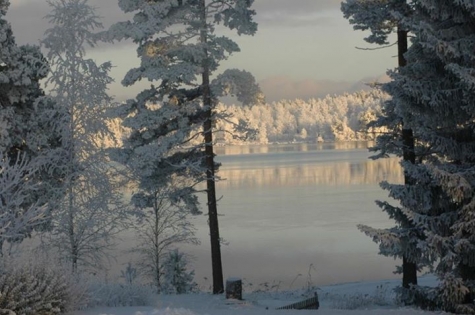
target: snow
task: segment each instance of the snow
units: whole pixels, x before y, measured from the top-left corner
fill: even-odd
[[[320,315],[374,315],[378,314],[399,315],[411,315],[422,314],[426,315],[439,314],[448,314],[443,312],[431,312],[413,308],[394,305],[379,305],[375,304],[365,305],[353,310],[341,309],[347,301],[359,296],[364,298],[376,296],[375,292],[385,292],[389,297],[393,296],[392,289],[400,284],[400,280],[385,280],[381,281],[348,283],[321,287],[317,289],[321,307],[317,310],[277,310],[275,309],[304,299],[299,291],[269,292],[262,292],[244,293],[242,301],[225,299],[224,295],[215,295],[204,293],[177,295],[161,295],[157,297],[156,305],[152,306],[132,307],[117,307],[97,308],[75,312],[71,315],[252,315],[256,314],[275,315],[301,315],[318,313]],[[420,285],[435,285],[435,277],[431,276],[419,277]]]

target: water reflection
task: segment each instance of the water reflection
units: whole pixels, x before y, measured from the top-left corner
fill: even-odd
[[[366,149],[372,146],[373,142],[361,142],[356,141],[352,142],[338,142],[306,143],[297,143],[269,145],[254,145],[232,146],[215,146],[215,153],[218,155],[233,155],[256,154],[263,154],[281,152],[305,152],[310,151],[333,150],[345,150]]]
[[[377,245],[356,229],[356,225],[361,223],[380,228],[390,227],[393,223],[375,204],[375,200],[387,200],[387,193],[378,187],[379,181],[386,180],[395,183],[402,183],[403,175],[397,158],[369,160],[366,144],[330,144],[228,147],[221,148],[217,158],[223,164],[218,174],[226,180],[218,182],[219,206],[221,236],[230,244],[222,248],[223,261],[225,276],[239,276],[255,283],[282,281],[282,289],[287,288],[298,273],[306,274],[311,263],[318,270],[313,279],[319,285],[331,283],[398,277],[392,274],[395,263],[393,259],[379,256]],[[198,282],[211,275],[207,216],[194,218],[203,245],[183,248],[196,257],[195,265]],[[304,277],[295,281],[294,287],[305,284]],[[202,205],[207,203],[201,197]]]
[[[315,285],[365,280],[394,278],[400,276],[392,274],[398,261],[378,255],[378,246],[362,233],[357,230],[356,225],[362,223],[378,228],[390,227],[394,223],[375,205],[374,200],[387,200],[387,192],[382,190],[378,185],[381,180],[397,183],[403,182],[403,174],[396,158],[373,161],[368,159],[367,143],[325,143],[319,144],[217,147],[218,160],[223,163],[218,175],[226,179],[217,183],[219,202],[218,207],[221,236],[230,244],[222,247],[224,277],[236,276],[241,277],[254,284],[255,289],[259,283],[280,283],[280,289],[298,288],[306,285],[306,277],[311,263],[315,269],[311,279]],[[203,215],[192,219],[198,230],[197,236],[202,242],[201,246],[183,245],[180,249],[196,258],[193,262],[197,282],[204,287],[210,284],[211,262],[207,216]],[[109,275],[116,278],[126,264],[137,259],[128,251],[135,247],[135,237],[133,231],[126,231],[122,236],[119,247],[115,253],[117,260]],[[205,209],[206,201],[204,195],[199,195],[201,203]],[[305,275],[295,279],[298,274]]]
[[[391,158],[375,160],[367,159],[370,155],[364,146],[360,143],[352,143],[353,149],[349,144],[341,145],[348,152],[344,152],[333,149],[338,144],[326,144],[310,145],[306,144],[279,146],[264,146],[254,147],[250,146],[226,147],[216,159],[223,164],[218,174],[224,180],[217,183],[219,189],[231,189],[243,186],[250,187],[302,186],[317,185],[336,185],[377,184],[384,180],[394,183],[402,183],[403,175],[398,158]],[[324,150],[324,145],[329,147]]]
[[[388,158],[374,161],[370,160],[355,162],[313,163],[307,163],[300,165],[277,165],[262,167],[257,166],[251,167],[245,164],[237,165],[227,168],[228,165],[224,164],[219,172],[219,176],[225,180],[218,182],[218,188],[223,189],[230,189],[242,186],[253,187],[268,186],[266,187],[285,186],[328,185],[336,186],[338,185],[371,184],[376,184],[384,180],[394,183],[398,183],[402,181],[403,175],[399,164],[399,160],[395,158]]]

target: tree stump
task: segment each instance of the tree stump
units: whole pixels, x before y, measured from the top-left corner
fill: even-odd
[[[226,281],[226,299],[233,299],[242,300],[242,280],[239,278],[228,278]]]

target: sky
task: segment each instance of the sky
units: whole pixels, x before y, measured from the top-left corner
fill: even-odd
[[[258,24],[258,32],[253,36],[238,36],[232,33],[226,33],[241,47],[241,52],[234,54],[221,65],[221,70],[228,68],[237,68],[251,72],[259,83],[269,102],[286,99],[322,97],[328,94],[338,94],[354,91],[365,87],[365,83],[383,79],[386,71],[396,66],[395,47],[376,50],[362,50],[355,47],[375,47],[366,43],[363,39],[367,34],[361,31],[355,31],[340,11],[340,0],[255,0],[253,7],[256,11],[255,20]],[[88,57],[100,62],[111,61],[114,67],[110,75],[116,80],[110,87],[110,94],[120,101],[135,97],[138,92],[151,85],[147,81],[132,87],[124,88],[120,83],[128,70],[139,65],[135,45],[130,42],[122,42],[114,45],[101,46],[88,51]],[[13,33],[19,44],[38,44],[45,30],[50,26],[44,17],[50,10],[46,0],[10,0],[11,5],[6,18],[12,25]],[[123,13],[118,6],[118,0],[89,0],[90,4],[97,8],[98,14],[103,17],[102,22],[106,28],[116,22],[129,20],[131,16]]]

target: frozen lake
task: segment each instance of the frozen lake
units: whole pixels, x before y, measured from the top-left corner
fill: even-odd
[[[392,223],[373,201],[377,199],[387,200],[387,193],[379,188],[378,183],[382,180],[402,182],[402,174],[397,159],[369,160],[370,154],[363,143],[324,144],[300,144],[257,146],[217,147],[218,161],[223,163],[218,175],[225,180],[217,183],[218,198],[222,197],[218,205],[220,229],[221,235],[229,245],[222,246],[223,269],[225,278],[232,276],[242,277],[255,288],[266,281],[270,286],[280,284],[280,289],[303,287],[307,282],[309,269],[312,264],[311,281],[318,285],[365,280],[394,278],[399,276],[392,273],[399,262],[377,255],[378,246],[356,228],[356,224],[366,224],[375,227],[390,227]],[[198,246],[182,246],[183,250],[195,257],[194,264],[197,282],[205,286],[210,284],[211,269],[209,237],[206,215],[193,218],[202,244]],[[202,207],[207,204],[202,197]]]
[[[219,221],[221,237],[229,244],[222,246],[222,256],[224,277],[240,277],[244,279],[247,290],[252,282],[252,289],[263,288],[262,284],[267,283],[268,287],[277,286],[281,290],[304,287],[309,279],[315,285],[325,285],[337,283],[398,278],[393,272],[398,261],[378,255],[378,246],[356,228],[357,223],[379,228],[391,227],[393,223],[374,203],[375,199],[388,200],[386,192],[379,188],[378,183],[384,179],[393,183],[402,182],[403,175],[396,158],[373,161],[367,158],[371,155],[366,148],[366,143],[325,143],[321,144],[300,144],[216,147],[217,160],[223,164],[218,174],[223,179],[217,183]],[[195,273],[195,280],[204,290],[211,287],[211,258],[207,215],[203,215],[191,217],[202,245],[180,245],[180,249],[194,258],[192,262]],[[104,277],[113,279],[117,278],[128,262],[134,262],[134,256],[129,252],[135,245],[133,230],[123,233],[116,250],[112,253],[117,259]],[[203,213],[207,212],[204,193],[200,198]]]

